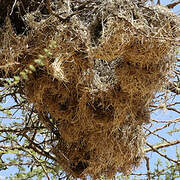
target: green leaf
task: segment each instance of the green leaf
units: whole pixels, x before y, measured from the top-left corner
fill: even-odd
[[[46,58],[44,57],[46,56],[44,56],[40,54],[39,53],[39,58],[42,59]]]
[[[57,47],[56,42],[57,41],[52,40],[50,43],[49,47],[52,48],[56,48]]]
[[[10,154],[14,154],[17,153],[13,150],[7,150],[7,153]]]
[[[21,75],[23,79],[28,80],[28,76],[27,76],[26,72],[22,71],[24,72],[20,72],[20,76]]]
[[[45,55],[50,56],[54,55],[50,52],[49,52]]]
[[[52,54],[49,49],[47,49],[45,48],[44,50],[47,56],[52,56]]]
[[[45,48],[44,49],[45,53],[49,53],[50,52],[49,49]]]
[[[1,104],[0,106],[0,110],[4,109]]]
[[[35,59],[34,62],[40,66],[44,66],[45,65],[43,61],[44,60],[39,59]]]
[[[20,77],[18,76],[14,76],[15,81],[19,81],[20,79]]]
[[[12,114],[12,112],[11,111],[7,109],[8,110],[4,110],[3,113],[7,114],[9,116],[13,115]]]
[[[29,65],[29,69],[33,71],[36,71],[36,69],[34,65]]]
[[[32,71],[28,69],[23,70],[28,74],[32,74]]]

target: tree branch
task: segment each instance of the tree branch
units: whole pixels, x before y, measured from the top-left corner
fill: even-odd
[[[150,145],[149,143],[146,143],[148,147],[149,145],[150,149],[149,151],[153,151],[156,152],[156,153],[170,161],[171,161],[177,164],[180,164],[180,160],[175,160],[171,158],[170,158],[165,154],[162,153],[157,150],[157,149],[161,148],[166,147],[180,143],[180,140],[179,140],[174,144],[170,144],[169,142],[168,146],[166,143],[164,146],[160,146],[159,144],[159,147]],[[145,152],[148,152],[146,149]]]
[[[174,93],[178,95],[180,94],[180,88],[178,84],[174,82],[168,82],[170,83],[166,86],[166,90],[167,89]],[[180,84],[180,83],[179,82],[179,84]]]
[[[149,163],[149,158],[146,156],[145,158],[146,162],[147,174],[148,180],[152,179],[151,178],[150,170]]]
[[[172,141],[168,143],[164,143],[157,145],[151,146],[154,148],[152,149],[153,148],[149,148],[145,149],[145,151],[146,153],[152,151],[154,149],[157,149],[155,150],[159,149],[171,146],[176,145],[180,143],[180,139],[174,141]],[[149,146],[147,142],[146,144]]]
[[[179,1],[172,3],[171,3],[165,6],[168,8],[171,9],[178,5],[179,3],[180,5],[180,0]]]

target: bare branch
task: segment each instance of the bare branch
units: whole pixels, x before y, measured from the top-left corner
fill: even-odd
[[[47,179],[50,180],[51,180],[46,169],[39,159],[35,156],[33,156],[35,155],[28,150],[26,149],[23,150],[25,151],[29,154],[39,163],[43,170],[46,175]]]
[[[145,149],[145,151],[146,153],[152,151],[154,149],[157,149],[155,150],[159,149],[171,146],[176,145],[180,143],[180,139],[174,141],[172,141],[168,143],[164,143],[157,145],[153,146],[152,145],[153,149],[152,148],[149,148]],[[147,144],[149,147],[148,143]]]
[[[145,158],[146,162],[147,174],[148,180],[152,179],[151,178],[150,174],[151,176],[150,172],[149,159],[147,156]]]
[[[151,131],[145,127],[143,128],[148,131],[149,131],[149,133],[156,136],[166,142],[169,143],[169,141],[161,136]]]
[[[180,93],[180,88],[178,84],[174,82],[169,82],[169,83],[166,88],[167,89],[174,93],[176,93],[178,96]],[[179,82],[179,84],[180,84],[180,83]]]
[[[171,123],[175,123],[180,122],[180,118],[178,118],[174,120],[160,121],[152,119],[151,121],[158,123],[166,123],[170,124]]]
[[[180,0],[179,1],[172,3],[171,3],[165,6],[168,8],[171,9],[178,5],[179,3],[180,5]]]
[[[165,129],[165,128],[170,126],[170,125],[174,123],[170,122],[161,127],[157,128],[156,129],[152,131],[145,135],[147,136],[145,137],[149,136],[149,135],[161,130]]]
[[[154,147],[148,143],[146,143],[151,149],[153,151],[157,153],[161,156],[165,158],[170,161],[175,162],[173,163],[178,163],[179,165],[180,161],[179,160],[175,160],[171,158],[170,158],[165,154],[162,153],[158,151],[156,147]],[[180,139],[179,141],[178,144],[180,141]],[[166,147],[167,147],[167,146],[166,145]]]

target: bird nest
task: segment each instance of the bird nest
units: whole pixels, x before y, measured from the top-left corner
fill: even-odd
[[[178,17],[164,7],[160,6],[152,6],[128,0],[116,1],[100,1],[86,3],[84,12],[80,10],[71,17],[69,15],[78,6],[77,2],[72,1],[70,5],[55,6],[55,12],[61,14],[63,10],[64,21],[55,16],[41,17],[39,21],[36,20],[37,14],[33,12],[23,15],[29,31],[26,35],[17,35],[15,34],[9,21],[7,20],[0,36],[2,40],[0,44],[1,48],[0,63],[4,70],[4,76],[21,74],[23,76],[22,72],[30,70],[27,78],[21,78],[21,84],[24,83],[24,92],[30,103],[34,104],[38,113],[48,113],[52,118],[53,124],[57,129],[60,135],[59,140],[56,146],[52,146],[52,151],[55,155],[60,166],[68,173],[81,178],[89,175],[95,179],[103,175],[108,178],[112,177],[118,172],[122,172],[128,174],[133,168],[138,166],[144,156],[144,151],[145,137],[142,129],[143,123],[149,123],[150,119],[150,111],[149,107],[155,94],[165,83],[175,64],[175,55],[177,48],[176,40],[179,35],[178,26]],[[41,120],[46,125],[47,121]]]

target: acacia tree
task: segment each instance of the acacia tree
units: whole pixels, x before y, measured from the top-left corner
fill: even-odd
[[[31,179],[35,177],[38,179],[73,179],[72,175],[65,172],[59,165],[56,158],[51,151],[50,146],[53,141],[55,145],[60,135],[57,129],[53,124],[53,117],[48,114],[39,113],[34,104],[30,103],[24,92],[22,77],[24,81],[29,78],[27,74],[38,70],[33,66],[29,66],[30,69],[26,69],[26,71],[21,71],[21,78],[16,71],[11,70],[11,66],[14,66],[14,62],[9,62],[5,64],[1,64],[0,77],[1,75],[0,83],[1,87],[0,92],[1,107],[0,138],[0,170],[2,173],[11,171],[7,170],[11,167],[15,167],[17,171],[13,174],[7,174],[7,179]],[[180,155],[176,146],[180,143],[180,139],[178,138],[180,117],[179,119],[180,110],[179,109],[180,100],[178,96],[180,93],[180,84],[179,80],[180,70],[179,71],[180,62],[178,54],[177,55],[176,68],[174,68],[172,77],[169,77],[169,81],[153,99],[153,101],[150,106],[150,110],[152,115],[150,123],[144,126],[145,135],[147,139],[145,149],[146,154],[144,162],[144,172],[142,173],[135,171],[127,178],[131,179],[156,179],[154,178],[177,179],[180,175]],[[55,12],[56,8],[52,1],[44,1],[40,0],[36,1],[22,1],[0,0],[0,19],[1,31],[5,34],[8,27],[4,28],[5,24],[10,21],[12,25],[12,31],[17,35],[26,35],[29,30],[24,18],[27,13],[38,11],[45,16],[53,16],[64,22],[68,21],[70,18],[79,13],[86,10],[88,3],[93,3],[90,1],[83,1],[73,8],[73,12],[64,18],[62,11],[59,15]],[[166,120],[155,119],[153,114],[159,113],[161,110],[169,112],[173,115],[172,119],[164,119]],[[180,3],[179,1],[173,1],[167,5],[167,8],[173,8]],[[160,156],[154,166],[151,161],[151,157],[156,155]],[[43,61],[37,61],[38,66],[44,66]],[[114,179],[120,179],[125,178],[118,174]],[[174,135],[173,138],[168,139],[167,134]],[[51,53],[47,48],[46,50],[47,55]],[[4,39],[1,39],[2,43],[9,43],[4,41]],[[54,42],[52,42],[51,46],[55,46]],[[17,63],[16,69],[20,68]],[[151,139],[157,138],[154,142]],[[138,1],[141,3],[146,3],[143,1]],[[40,17],[36,17],[38,22]],[[42,121],[39,119],[49,119]],[[60,4],[64,2],[63,1],[59,1]],[[41,54],[38,55],[43,58]],[[152,152],[152,156],[149,153]]]

